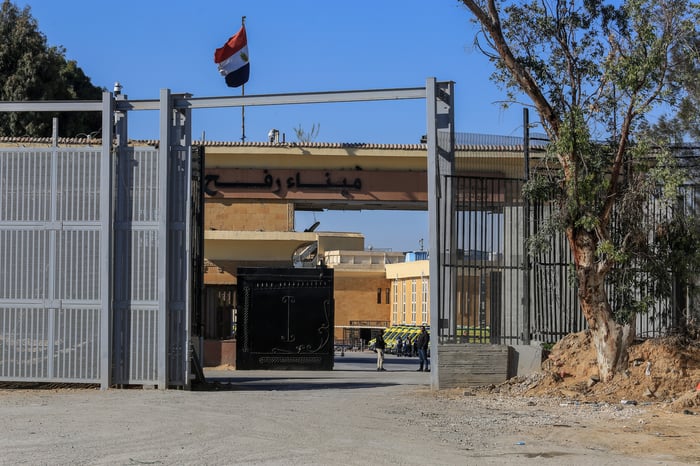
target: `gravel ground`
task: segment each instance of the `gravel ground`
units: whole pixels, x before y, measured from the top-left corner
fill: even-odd
[[[696,416],[668,413],[659,405],[584,404],[553,399],[473,395],[469,390],[430,391],[428,374],[414,372],[414,361],[388,358],[386,372],[375,372],[371,354],[351,355],[340,361],[333,372],[207,371],[208,380],[216,382],[209,391],[60,389],[36,390],[0,390],[0,464],[340,464],[357,465],[382,464],[684,464],[700,463],[700,423]]]

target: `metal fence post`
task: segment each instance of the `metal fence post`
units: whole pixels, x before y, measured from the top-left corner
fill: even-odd
[[[456,332],[455,303],[456,299],[454,278],[450,268],[445,265],[456,252],[454,248],[455,241],[453,227],[454,198],[451,187],[451,176],[454,170],[454,82],[437,83],[435,78],[428,78],[426,85],[427,127],[427,164],[430,248],[429,246],[431,283],[430,290],[431,343],[431,386],[435,389],[439,389],[439,365],[438,344],[446,329],[448,338],[454,337]]]
[[[528,199],[524,197],[523,202],[523,279],[524,286],[523,293],[523,306],[522,317],[523,327],[521,337],[523,345],[530,345],[530,290],[531,286],[530,273],[531,264],[529,252],[527,247],[530,234],[530,224],[531,220],[530,209],[530,203]],[[529,179],[529,159],[530,155],[529,146],[529,113],[527,108],[523,108],[523,145],[524,167],[523,179],[526,183]]]
[[[108,92],[103,92],[102,99],[102,138],[100,172],[100,221],[101,225],[100,262],[100,298],[101,302],[100,335],[101,346],[100,351],[100,379],[101,389],[107,389],[111,385],[112,375],[111,371],[113,354],[112,349],[113,320],[112,297],[112,286],[113,270],[112,251],[114,234],[112,218],[112,158],[113,116],[114,108],[112,94]]]

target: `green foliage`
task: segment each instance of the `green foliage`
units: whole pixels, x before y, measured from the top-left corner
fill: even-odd
[[[629,0],[615,3],[596,0],[557,2],[535,0],[516,2],[495,2],[498,21],[493,23],[488,0],[461,0],[472,12],[481,11],[482,16],[475,15],[474,20],[483,28],[476,45],[493,61],[495,69],[492,78],[497,85],[506,91],[508,102],[516,102],[524,95],[530,97],[541,116],[544,128],[554,141],[558,136],[557,122],[561,122],[566,114],[582,110],[584,120],[597,141],[607,139],[603,132],[615,137],[626,117],[631,116],[634,124],[642,124],[647,114],[658,104],[683,105],[685,115],[697,115],[691,102],[683,101],[684,90],[699,89],[697,26],[700,20],[700,6],[695,2],[684,0]],[[505,43],[500,45],[492,31],[497,28],[501,32]],[[505,58],[512,53],[513,62]]]
[[[11,101],[40,100],[67,100],[74,99],[101,100],[102,89],[93,85],[75,61],[66,60],[64,48],[47,45],[46,37],[39,31],[37,21],[31,16],[29,6],[21,10],[9,0],[4,0],[0,9],[0,36],[3,40],[0,44],[0,100]],[[59,135],[68,137],[83,133],[91,133],[101,130],[101,117],[99,112],[54,114],[43,112],[0,113],[0,136],[27,136],[46,137],[51,135],[52,117],[59,116]]]
[[[618,322],[629,322],[634,314],[649,309],[655,296],[668,296],[668,277],[695,268],[693,250],[700,250],[700,238],[688,227],[678,227],[678,218],[668,225],[658,225],[667,218],[653,213],[676,204],[677,192],[687,175],[678,167],[670,152],[662,148],[672,137],[649,139],[647,116],[658,107],[680,108],[684,121],[665,119],[665,126],[677,132],[691,120],[697,122],[700,83],[698,43],[699,4],[688,0],[629,0],[607,4],[603,0],[502,2],[490,0],[462,0],[483,30],[477,44],[495,64],[494,81],[506,91],[510,102],[524,95],[530,99],[551,142],[545,165],[524,187],[523,192],[527,199],[552,203],[555,212],[540,219],[536,234],[531,237],[527,248],[535,254],[548,246],[547,236],[557,228],[565,230],[579,257],[594,258],[583,266],[601,275],[612,288],[611,304]],[[651,233],[661,227],[685,238],[681,242],[663,241]]]
[[[649,311],[659,299],[672,299],[677,286],[692,288],[692,277],[699,271],[700,230],[694,217],[683,212],[688,208],[680,195],[686,189],[682,184],[688,174],[679,167],[671,153],[664,150],[652,150],[643,143],[630,152],[640,156],[647,153],[634,167],[637,171],[628,175],[615,210],[615,222],[611,229],[611,240],[599,248],[601,256],[615,264],[605,278],[612,291],[611,300],[617,322],[628,322],[635,314]]]
[[[700,269],[700,225],[696,217],[683,214],[683,209],[680,205],[674,215],[669,219],[656,225],[656,229],[650,233],[648,242],[642,244],[639,249],[619,261],[618,265],[608,274],[607,281],[613,291],[611,297],[616,321],[622,323],[631,321],[635,314],[647,312],[652,309],[657,300],[673,298],[679,289],[695,294],[697,286],[694,279]]]
[[[648,273],[655,285],[653,291],[656,296],[668,296],[672,294],[675,280],[692,289],[696,286],[694,279],[700,269],[700,228],[700,223],[696,216],[686,215],[683,206],[679,206],[674,216],[669,220],[659,224],[655,233],[652,244],[653,251],[652,260],[645,262],[643,271]]]

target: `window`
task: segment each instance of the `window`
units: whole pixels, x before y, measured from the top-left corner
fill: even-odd
[[[417,296],[417,284],[415,279],[413,279],[411,283],[411,322],[414,326],[416,322],[416,308],[417,304],[416,300]]]
[[[386,288],[386,300],[385,298],[386,304],[389,304],[391,302],[390,297],[390,288]]]
[[[422,300],[421,305],[422,323],[427,325],[428,319],[428,300],[429,296],[428,283],[428,278],[422,278]]]
[[[401,324],[405,324],[406,322],[406,283],[404,280],[402,283],[402,315]]]
[[[395,325],[396,324],[398,319],[398,279],[393,282],[394,297],[392,305],[392,321]]]
[[[381,304],[382,300],[382,290],[383,289],[379,288],[377,290],[377,304]]]

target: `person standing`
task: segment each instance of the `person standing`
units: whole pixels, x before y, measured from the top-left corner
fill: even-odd
[[[395,352],[397,356],[397,357],[401,357],[403,349],[403,341],[401,336],[398,336],[395,348]]]
[[[419,360],[420,368],[416,371],[424,371],[429,372],[429,361],[427,355],[429,344],[429,335],[426,330],[425,326],[422,326],[420,334],[416,337],[416,343]]]
[[[375,349],[377,353],[377,371],[385,371],[383,364],[384,364],[384,352],[386,345],[383,335],[385,330],[381,329],[375,340]]]

